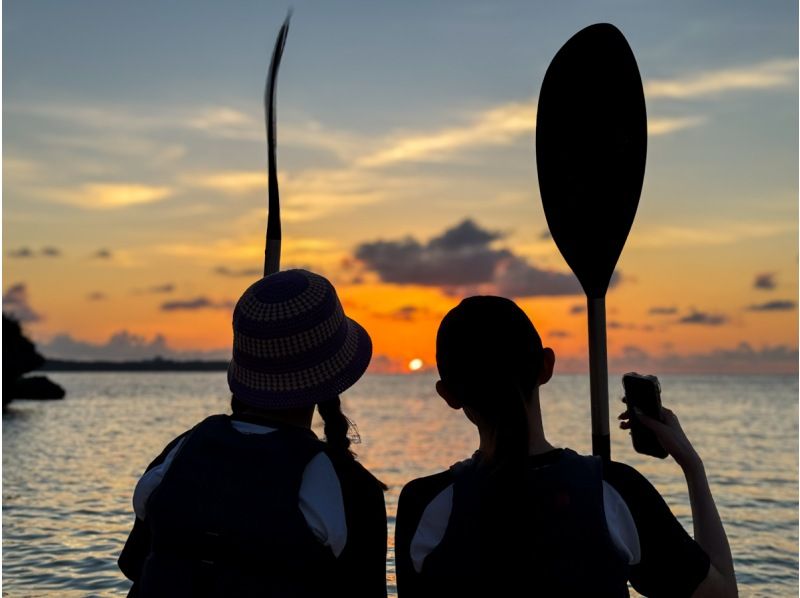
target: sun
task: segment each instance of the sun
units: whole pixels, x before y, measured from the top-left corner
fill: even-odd
[[[412,371],[416,371],[422,368],[423,364],[422,360],[418,358],[413,358],[408,364],[408,368]]]

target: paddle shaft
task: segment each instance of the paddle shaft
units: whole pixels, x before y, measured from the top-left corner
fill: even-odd
[[[264,276],[278,272],[280,268],[281,238],[280,205],[276,158],[276,89],[278,72],[287,35],[291,14],[290,10],[277,37],[268,73],[264,96],[265,118],[268,152],[268,214],[265,245]]]
[[[589,335],[590,386],[591,406],[592,446],[592,453],[606,460],[610,459],[609,407],[607,353],[605,297],[595,298],[587,296],[588,329]]]

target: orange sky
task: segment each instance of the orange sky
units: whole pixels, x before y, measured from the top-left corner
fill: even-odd
[[[514,293],[549,345],[557,350],[561,371],[586,371],[586,315],[579,309],[585,301],[547,232],[537,184],[534,145],[537,93],[549,60],[568,37],[593,20],[614,22],[625,32],[640,64],[648,110],[648,163],[639,211],[618,265],[619,282],[607,294],[610,366],[615,370],[764,372],[797,371],[798,195],[796,18],[758,9],[740,14],[723,3],[710,3],[701,15],[681,6],[632,14],[624,4],[591,5],[579,19],[571,11],[528,7],[515,16],[491,8],[493,27],[461,5],[388,15],[380,8],[351,15],[331,39],[332,8],[311,2],[295,15],[286,48],[278,94],[278,157],[284,233],[283,266],[316,269],[335,283],[349,315],[365,325],[374,339],[376,371],[404,371],[414,357],[432,367],[437,322],[463,295],[477,292]],[[4,4],[3,179],[3,309],[17,314],[46,356],[127,359],[153,356],[223,358],[229,353],[231,306],[262,268],[266,196],[265,147],[260,98],[273,35],[285,15],[270,5],[242,17],[237,31],[219,29],[220,14],[186,12],[171,4],[159,15],[99,13],[80,2],[70,5]],[[425,22],[412,49],[394,25],[416,30]],[[109,48],[106,33],[112,25],[121,43]]]

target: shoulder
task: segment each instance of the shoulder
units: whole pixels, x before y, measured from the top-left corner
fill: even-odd
[[[624,463],[611,461],[603,464],[603,479],[618,492],[629,506],[633,508],[637,505],[645,505],[654,501],[661,503],[663,499],[660,494],[648,479],[634,468]]]
[[[410,542],[418,527],[426,510],[433,501],[453,484],[455,478],[452,471],[448,470],[436,474],[416,479],[406,484],[400,494],[398,502],[396,526],[396,534],[399,542],[405,539]]]
[[[649,481],[639,472],[631,466],[617,461],[604,462],[604,479],[609,482],[614,481],[618,481],[623,483],[642,484],[650,485]]]
[[[399,501],[398,510],[401,505],[410,508],[418,506],[423,509],[439,494],[454,482],[454,475],[451,470],[448,470],[431,475],[415,479],[406,484],[401,491]]]
[[[364,492],[370,495],[383,496],[384,488],[382,482],[363,465],[358,461],[345,456],[337,455],[323,449],[313,460],[318,461],[326,461],[340,480],[343,492],[353,491]]]

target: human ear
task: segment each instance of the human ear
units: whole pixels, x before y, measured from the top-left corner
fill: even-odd
[[[447,386],[442,380],[438,380],[435,385],[437,393],[443,398],[450,408],[458,410],[462,408],[462,404],[455,396]]]
[[[553,350],[546,346],[543,350],[543,361],[538,380],[538,385],[544,385],[550,380],[553,374],[555,362],[555,355]]]

